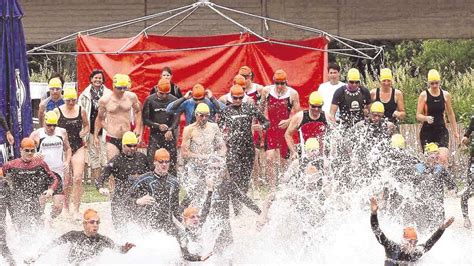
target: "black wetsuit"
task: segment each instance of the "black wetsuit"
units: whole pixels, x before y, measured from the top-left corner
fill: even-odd
[[[180,89],[176,84],[171,82],[171,87],[170,94],[178,99],[183,97],[182,93]],[[150,95],[152,95],[157,93],[157,86],[154,86],[150,91]]]
[[[384,117],[394,124],[397,123],[397,118],[393,116],[393,114],[397,109],[397,104],[395,100],[395,96],[396,92],[394,88],[391,88],[391,96],[389,101],[387,102],[383,102],[380,97],[380,88],[376,88],[376,94],[375,101],[377,101],[381,102],[384,106]]]
[[[176,178],[170,175],[160,176],[154,172],[149,172],[139,177],[127,194],[127,198],[131,201],[130,203],[134,209],[136,221],[147,228],[157,230],[165,230],[169,235],[177,236],[177,230],[172,220],[172,216],[173,216],[180,221],[179,192],[179,184]],[[136,200],[146,195],[149,195],[154,198],[156,202],[154,204],[142,206],[136,204]]]
[[[13,222],[20,227],[20,229],[33,227],[40,224],[42,208],[40,208],[39,196],[49,187],[54,191],[58,187],[59,177],[52,172],[44,161],[36,158],[29,162],[25,162],[20,158],[8,162],[3,166],[3,170],[9,180],[12,194],[11,196],[13,211]]]
[[[170,154],[171,159],[170,170],[170,174],[177,177],[177,171],[176,167],[177,161],[177,145],[176,140],[178,136],[176,130],[179,125],[179,120],[180,116],[173,113],[167,113],[166,108],[168,104],[176,100],[178,98],[168,94],[165,100],[161,100],[156,93],[147,97],[144,103],[142,113],[143,123],[150,128],[149,143],[148,142],[147,154],[149,162],[153,164],[155,151],[161,148],[165,148]],[[173,139],[169,140],[170,141],[165,140],[165,135],[166,131],[161,131],[159,128],[159,124],[166,124],[168,127],[168,131],[173,132]]]
[[[410,262],[415,262],[419,260],[424,254],[430,250],[433,246],[440,238],[444,232],[444,229],[439,229],[423,244],[417,246],[414,251],[408,253],[404,251],[401,245],[394,242],[388,239],[382,231],[379,226],[377,214],[371,214],[370,222],[372,230],[375,235],[378,242],[383,245],[385,250],[386,258],[384,265],[387,266],[404,265]]]
[[[185,228],[179,232],[179,236],[178,240],[181,248],[183,259],[187,261],[200,261],[201,255],[190,252],[188,248],[191,241],[196,242],[194,241],[199,241],[199,235],[200,237],[202,227],[206,220],[209,213],[211,207],[212,197],[212,191],[209,191],[203,206],[203,208],[200,214],[200,223],[196,229],[192,230]]]
[[[79,109],[78,116],[74,118],[66,118],[60,108],[58,108],[60,115],[58,121],[58,126],[65,129],[68,135],[68,138],[70,146],[72,150],[72,154],[74,155],[76,151],[80,149],[83,145],[83,141],[79,134],[81,130],[83,125],[82,116],[82,110],[80,106],[79,105]]]
[[[115,179],[115,189],[111,201],[111,211],[113,223],[116,229],[122,228],[130,219],[131,211],[127,201],[126,194],[138,177],[139,176],[150,171],[153,167],[153,165],[148,163],[147,156],[140,152],[133,152],[130,156],[123,153],[120,153],[107,163],[103,170],[101,176],[96,181],[96,187],[99,189],[104,187],[104,183],[112,174]]]
[[[55,240],[48,247],[48,249],[54,248],[56,246],[64,244],[70,244],[69,249],[68,255],[68,259],[69,263],[76,263],[90,259],[90,258],[99,254],[106,248],[119,250],[119,249],[111,239],[105,236],[98,234],[94,236],[88,236],[82,231],[71,231],[64,234]]]
[[[461,197],[461,207],[464,219],[469,217],[468,210],[468,201],[474,192],[474,137],[471,136],[472,132],[474,129],[474,114],[471,118],[470,124],[466,131],[464,135],[465,137],[470,138],[471,143],[470,152],[470,158],[468,162],[468,172],[466,188]]]
[[[347,89],[348,85],[343,85],[335,91],[333,97],[332,104],[338,105],[340,112],[340,116],[342,124],[350,127],[362,120],[363,120],[365,115],[364,112],[365,107],[371,103],[371,98],[369,90],[363,87],[359,87],[355,92],[351,92]]]
[[[229,173],[239,189],[246,194],[249,188],[255,155],[255,149],[252,131],[252,125],[255,118],[266,130],[269,126],[269,122],[255,105],[243,102],[241,106],[228,105],[221,113],[221,116],[219,122],[219,126],[229,133],[226,143],[227,148],[226,153],[226,162]],[[234,200],[234,202],[237,212],[240,207],[238,202]]]
[[[426,122],[423,122],[420,132],[420,142],[423,151],[426,144],[432,142],[437,143],[439,147],[444,147],[448,148],[449,142],[449,133],[446,127],[444,118],[445,104],[444,94],[442,89],[440,89],[440,95],[436,97],[432,96],[428,90],[426,90],[427,100],[426,98],[427,114],[425,115],[434,117],[434,121],[431,125]]]
[[[0,255],[6,259],[9,264],[14,265],[14,261],[11,252],[8,247],[6,240],[6,212],[8,208],[11,216],[12,208],[12,203],[10,198],[11,192],[6,182],[0,179]]]

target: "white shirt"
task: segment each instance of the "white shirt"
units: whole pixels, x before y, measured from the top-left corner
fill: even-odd
[[[338,88],[344,85],[347,85],[344,83],[339,81],[337,85],[332,85],[329,81],[321,84],[320,85],[318,89],[319,93],[322,95],[324,102],[322,109],[326,114],[330,114],[330,109],[334,93]]]

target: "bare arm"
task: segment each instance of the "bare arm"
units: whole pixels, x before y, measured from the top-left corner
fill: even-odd
[[[397,105],[397,109],[394,113],[393,115],[399,120],[404,120],[406,116],[404,101],[403,93],[399,90],[395,90],[395,100]]]
[[[43,99],[39,105],[38,113],[39,125],[41,127],[45,126],[44,125],[44,120],[46,105],[46,101],[44,100]]]
[[[184,158],[189,158],[193,157],[191,152],[190,151],[190,146],[191,130],[190,126],[186,126],[183,131],[182,142],[181,150],[183,159]]]
[[[295,144],[293,139],[293,135],[296,131],[298,127],[301,123],[303,116],[303,112],[298,112],[296,115],[291,118],[290,123],[285,133],[285,139],[288,147],[292,156],[296,155],[296,149]]]
[[[335,104],[331,104],[330,110],[329,119],[331,122],[336,123],[336,117],[335,117],[338,107],[339,106]]]
[[[374,102],[376,99],[376,89],[372,89],[370,92],[370,94],[372,102]]]
[[[142,112],[141,105],[136,94],[133,94],[132,97],[132,102],[133,102],[132,106],[135,116],[135,122],[134,120],[135,127],[134,132],[137,136],[141,136],[143,132],[142,121]]]
[[[72,150],[69,143],[68,136],[68,135],[65,129],[63,129],[63,133],[62,133],[64,140],[64,151],[66,156],[65,159],[65,164],[69,165],[70,161],[71,163],[72,154]]]
[[[299,97],[299,95],[297,91],[294,91],[293,95],[292,93],[292,105],[293,105],[292,109],[292,113],[295,114],[302,110],[301,109]]]
[[[425,91],[423,91],[419,96],[417,105],[416,114],[416,119],[420,122],[427,122],[428,118],[427,116],[423,114],[424,112],[424,107],[426,102],[426,98],[427,96]]]
[[[459,134],[458,134],[456,121],[455,114],[453,110],[452,103],[452,99],[451,95],[447,92],[444,92],[445,96],[445,104],[448,115],[448,117],[452,131],[454,135],[456,141],[456,143],[459,138]]]
[[[94,138],[97,139],[100,131],[103,127],[104,121],[105,123],[106,111],[106,102],[102,97],[100,100],[99,98],[99,103],[98,114],[94,123],[95,123],[94,134]]]
[[[82,129],[80,133],[79,134],[81,138],[84,138],[90,130],[90,127],[86,111],[82,108],[81,109],[82,125]]]

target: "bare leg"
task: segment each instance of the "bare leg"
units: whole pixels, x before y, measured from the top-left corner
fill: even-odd
[[[54,195],[53,198],[53,202],[51,212],[51,218],[56,218],[61,212],[63,207],[64,199],[65,198],[64,195]]]
[[[440,147],[442,148],[439,148],[439,163],[445,167],[446,169],[449,165],[449,149],[444,147]]]
[[[277,149],[273,149],[271,150],[267,150],[266,153],[266,157],[267,161],[266,166],[266,171],[267,177],[269,181],[271,192],[275,192],[276,190],[276,182],[279,163],[279,150]]]
[[[83,186],[82,184],[84,172],[84,166],[85,168],[84,159],[85,151],[82,146],[73,156],[71,161],[73,173],[73,179],[72,200],[73,204],[74,218],[80,217],[79,211],[80,203],[83,192]]]
[[[114,145],[110,143],[107,143],[107,161],[109,161],[113,158],[120,153],[119,149]],[[109,181],[109,189],[113,194],[113,192],[115,188],[115,180],[113,176],[110,176]]]
[[[69,207],[71,195],[72,185],[72,179],[71,168],[70,171],[64,173],[64,181],[62,185],[63,185],[63,192],[64,204],[63,209],[65,213],[65,214],[69,214]]]

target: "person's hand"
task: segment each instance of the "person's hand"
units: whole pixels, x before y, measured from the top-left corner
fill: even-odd
[[[376,213],[378,209],[378,205],[377,200],[375,197],[371,197],[370,200],[371,210],[374,215]]]
[[[441,229],[445,230],[446,229],[454,222],[455,218],[453,217],[452,217],[448,219],[445,223],[440,226],[440,230]]]
[[[100,194],[104,196],[109,196],[110,194],[110,193],[109,189],[105,188],[100,188],[99,191]]]
[[[167,131],[164,136],[165,136],[165,140],[167,141],[171,141],[173,139],[173,135],[172,131]]]
[[[84,138],[88,133],[89,132],[83,129],[79,132],[79,134],[80,138]]]
[[[254,124],[251,126],[252,130],[260,132],[263,131],[263,126],[259,124]]]
[[[42,153],[38,152],[37,151],[34,155],[34,157],[38,158],[39,159],[44,160],[44,155]]]
[[[285,120],[281,120],[279,124],[278,125],[279,128],[282,129],[286,129],[288,127],[290,120],[291,119],[287,119]]]
[[[425,120],[428,124],[432,124],[434,121],[434,117],[432,116],[427,116],[426,115]]]
[[[192,97],[192,91],[191,90],[187,92],[186,93],[184,96],[185,99],[191,99]]]
[[[100,141],[98,137],[94,135],[94,141],[93,142],[95,147],[99,148],[100,146]]]
[[[48,198],[52,196],[54,191],[51,189],[49,189],[45,191],[44,190],[43,195],[47,198]]]
[[[290,151],[290,161],[292,161],[298,158],[298,156],[297,152],[293,151]]]
[[[400,113],[398,111],[394,111],[392,115],[394,117],[398,118],[398,117]]]
[[[141,206],[146,205],[150,205],[155,203],[156,202],[154,198],[147,194],[147,195],[144,196],[136,200],[136,204]]]
[[[136,247],[136,245],[132,243],[127,242],[127,243],[124,244],[121,248],[121,252],[123,253],[127,253],[131,248]]]
[[[213,256],[213,252],[211,252],[207,255],[203,256],[200,257],[200,261],[206,261],[212,254]]]
[[[24,259],[24,263],[27,264],[31,264],[35,263],[35,262],[39,257],[39,255],[33,255],[35,256],[31,256]]]
[[[14,144],[14,138],[10,131],[7,131],[6,133],[6,137],[9,144],[12,145]]]
[[[168,130],[168,126],[165,124],[159,124],[159,130],[165,132],[163,131],[167,131]]]
[[[209,99],[213,97],[213,94],[211,90],[209,89],[208,89],[204,92],[206,93],[206,97],[209,98]]]
[[[469,138],[464,136],[461,141],[461,143],[467,146],[469,143]]]
[[[470,221],[469,217],[466,217],[464,220],[464,227],[468,229],[471,229],[472,227],[471,221]]]

